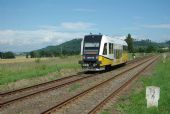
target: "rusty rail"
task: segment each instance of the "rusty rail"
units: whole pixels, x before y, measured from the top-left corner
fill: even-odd
[[[129,71],[130,70],[131,70],[137,67],[138,66],[139,66],[147,62],[153,58],[154,57],[152,57],[148,59],[143,62],[132,67],[118,74],[113,77],[108,79],[105,81],[101,82],[101,83],[90,88],[72,97],[58,104],[57,105],[50,108],[40,113],[43,114],[49,114],[57,110],[58,109],[62,108],[63,107],[73,101],[90,92],[103,85],[107,83],[108,82],[109,82],[119,76]]]
[[[155,59],[144,68],[145,69],[140,70],[140,72],[139,72],[130,79],[127,81],[112,93],[105,99],[101,102],[95,107],[90,111],[89,110],[88,114],[94,114],[99,110],[108,102],[109,102],[109,100],[113,98],[115,96],[127,86],[134,80],[140,75],[138,74],[140,74],[148,67],[156,60],[157,60],[157,58]]]

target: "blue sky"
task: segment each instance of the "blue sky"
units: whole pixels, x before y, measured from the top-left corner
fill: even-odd
[[[170,0],[69,0],[6,0],[0,0],[0,51],[13,51],[17,52],[28,51],[41,48],[50,45],[55,45],[75,38],[84,37],[82,36],[91,32],[96,34],[100,33],[108,35],[113,36],[125,37],[129,32],[136,39],[146,39],[148,38],[154,41],[161,42],[165,41],[170,40]]]

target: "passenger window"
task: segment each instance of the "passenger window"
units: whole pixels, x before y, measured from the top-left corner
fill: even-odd
[[[114,58],[116,59],[120,59],[122,56],[122,50],[118,49],[114,49]]]
[[[124,51],[128,51],[128,46],[123,45],[123,49]]]
[[[120,50],[120,59],[122,56],[123,50]]]
[[[107,55],[107,43],[105,43],[104,46],[103,51],[103,55]]]
[[[109,43],[109,54],[113,54],[113,43]]]
[[[113,44],[109,43],[109,54],[112,54],[112,45]]]
[[[116,60],[116,49],[114,49],[114,57]]]
[[[119,59],[119,50],[117,48],[116,53],[116,59]]]
[[[113,44],[112,42],[112,46],[111,50],[112,48],[111,53],[113,54],[114,53],[113,51],[114,49],[113,48]]]

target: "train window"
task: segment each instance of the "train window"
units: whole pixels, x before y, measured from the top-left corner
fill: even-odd
[[[112,42],[112,49],[111,47],[112,50],[111,51],[113,55],[113,49],[114,51],[113,44]]]
[[[116,53],[116,59],[119,59],[119,50],[117,50]]]
[[[113,54],[113,43],[109,43],[109,54]]]
[[[122,56],[122,50],[121,48],[119,58],[123,57]]]
[[[126,51],[128,50],[128,46],[123,45],[123,50]]]
[[[116,49],[114,49],[114,57],[116,60]]]
[[[109,43],[109,54],[113,53],[111,52],[112,50],[112,45],[113,44]]]
[[[99,47],[99,43],[85,43],[85,47]]]
[[[113,54],[113,43],[109,43],[109,54]]]
[[[116,59],[120,59],[122,56],[122,50],[118,49],[114,49],[114,58]]]
[[[103,51],[103,55],[107,55],[107,43],[105,43],[104,46]]]

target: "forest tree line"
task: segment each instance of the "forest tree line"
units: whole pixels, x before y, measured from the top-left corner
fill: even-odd
[[[29,52],[25,52],[24,55],[26,55],[26,58],[30,58],[45,57],[53,57],[64,56],[75,55],[79,55],[80,53],[81,47],[81,43],[82,39],[78,38],[80,39],[74,39],[63,43],[59,45],[53,46],[48,46],[48,47],[37,50],[36,50]],[[159,53],[166,52],[170,51],[170,41],[167,41],[163,43],[157,43],[150,40],[149,39],[143,40],[138,41],[133,38],[132,38],[131,34],[128,34],[125,40],[126,41],[128,45],[128,49],[129,53]],[[0,58],[2,59],[15,58],[15,54],[14,53],[9,51],[10,52],[0,52]]]
[[[69,55],[76,55],[80,54],[80,50],[81,44],[82,39],[74,39],[72,40],[56,46],[51,46],[38,50],[32,51],[29,53],[27,53],[26,57],[30,56],[31,58],[42,57],[53,57]],[[170,41],[163,43],[158,44],[160,43],[153,42],[150,40],[149,39],[143,40],[138,41],[133,38],[132,38],[131,34],[128,34],[125,40],[126,41],[128,45],[128,49],[129,53],[160,53],[170,51]],[[165,49],[165,47],[168,47],[168,49]]]
[[[0,58],[3,59],[10,59],[15,58],[15,54],[14,53],[9,51],[10,52],[0,52]]]
[[[127,42],[128,46],[128,51],[131,53],[155,53],[155,52],[157,53],[161,53],[170,51],[170,41],[164,42],[166,43],[159,43],[153,42],[150,40],[149,39],[143,40],[138,41],[133,38],[132,38],[130,34],[128,34],[125,40]]]

